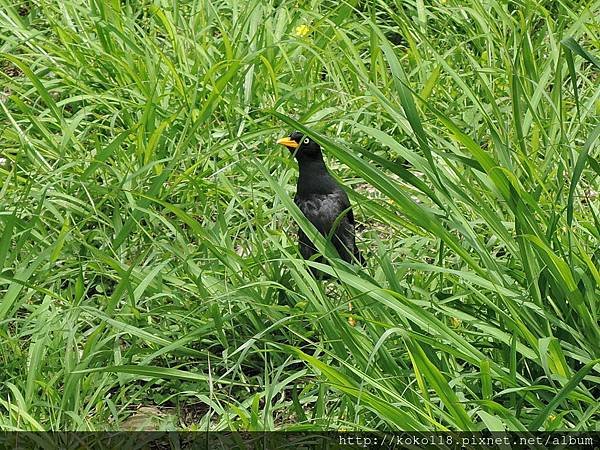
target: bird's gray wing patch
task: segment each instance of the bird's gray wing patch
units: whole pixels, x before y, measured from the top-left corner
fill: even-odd
[[[330,193],[332,194],[314,195],[300,200],[296,199],[297,204],[303,213],[322,234],[326,235],[331,231],[331,227],[335,222],[338,217],[348,206],[342,197],[337,193]]]
[[[355,234],[353,217],[348,209],[350,205],[347,195],[342,191],[323,195],[315,195],[301,199],[297,198],[294,200],[303,213],[322,235],[327,236],[332,235],[332,241],[341,258],[347,261],[352,261],[352,256],[355,252]],[[316,249],[304,233],[300,229],[299,233],[300,251],[304,258],[309,257],[316,253]],[[337,221],[337,226],[333,234],[331,228]],[[339,218],[342,213],[343,217]]]

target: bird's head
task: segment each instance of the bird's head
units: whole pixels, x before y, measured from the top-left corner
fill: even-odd
[[[288,137],[284,137],[278,140],[277,143],[286,147],[293,153],[298,160],[309,159],[322,159],[321,149],[318,143],[313,140],[309,137],[298,131],[293,131]]]

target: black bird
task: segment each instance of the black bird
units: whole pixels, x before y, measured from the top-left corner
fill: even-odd
[[[355,220],[347,194],[330,174],[325,164],[319,144],[296,130],[288,137],[281,138],[277,142],[292,151],[298,163],[299,169],[299,176],[294,201],[299,208],[320,233],[326,237],[331,236],[333,244],[341,258],[347,262],[358,261],[361,265],[365,263],[355,243]],[[319,251],[300,228],[298,237],[300,252],[304,259],[308,259]],[[337,220],[337,226],[332,232],[332,229]]]

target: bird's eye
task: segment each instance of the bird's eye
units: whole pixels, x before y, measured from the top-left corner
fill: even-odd
[[[304,144],[308,144],[310,141],[310,140],[308,137],[304,139],[303,142]]]

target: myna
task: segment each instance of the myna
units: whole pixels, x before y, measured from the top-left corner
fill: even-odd
[[[287,147],[296,158],[299,168],[299,175],[296,194],[294,198],[295,203],[307,218],[323,236],[327,237],[331,236],[332,242],[340,257],[347,262],[356,261],[363,265],[364,261],[356,245],[355,238],[355,222],[348,196],[336,180],[330,175],[323,158],[320,145],[309,137],[300,132],[296,131],[289,136],[279,139],[277,143]],[[319,251],[300,228],[298,237],[300,253],[307,260]],[[332,231],[335,223],[336,228]]]

